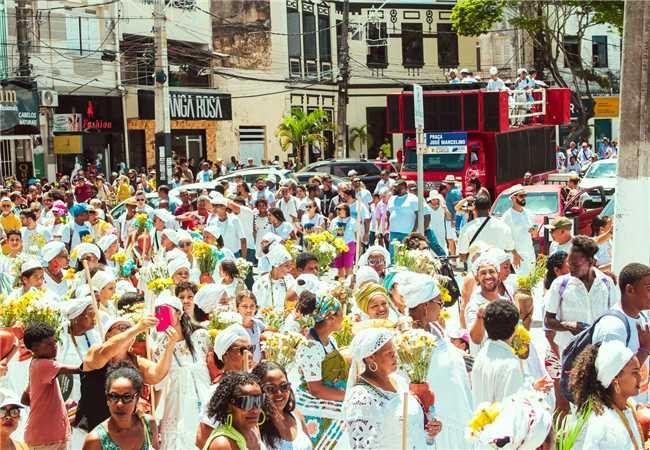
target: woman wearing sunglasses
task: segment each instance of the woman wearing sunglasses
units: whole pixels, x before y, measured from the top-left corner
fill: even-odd
[[[208,405],[208,415],[214,422],[219,424],[212,432],[202,448],[206,450],[266,450],[267,448],[262,439],[259,428],[267,419],[263,409],[265,397],[256,377],[251,374],[240,372],[228,372],[221,380]]]
[[[20,421],[21,411],[24,407],[17,398],[14,398],[10,391],[3,390],[0,394],[4,399],[0,401],[0,449],[5,450],[27,450],[28,448],[26,444],[11,438],[11,434],[15,432]]]
[[[318,205],[315,200],[309,200],[306,202],[305,211],[301,218],[301,225],[304,233],[319,232],[326,228],[326,224],[325,217],[321,214]]]
[[[268,407],[265,411],[268,419],[259,427],[265,444],[271,449],[280,450],[309,450],[313,448],[311,441],[308,435],[302,414],[295,410],[295,397],[291,385],[288,380],[286,371],[283,367],[273,362],[265,361],[255,367],[252,373],[258,380],[264,393],[269,400]]]
[[[112,450],[129,449],[152,450],[158,448],[158,436],[155,420],[150,416],[137,413],[137,405],[140,392],[143,386],[143,379],[138,370],[129,365],[119,365],[109,372],[106,381],[106,399],[109,411],[111,416],[101,423],[90,433],[85,438],[83,450]]]

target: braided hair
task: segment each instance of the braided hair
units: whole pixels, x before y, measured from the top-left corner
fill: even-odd
[[[222,423],[226,423],[226,418],[229,413],[228,409],[232,399],[240,392],[240,387],[246,385],[259,385],[258,378],[251,374],[237,371],[234,371],[225,373],[218,386],[211,398],[208,404],[208,417]]]

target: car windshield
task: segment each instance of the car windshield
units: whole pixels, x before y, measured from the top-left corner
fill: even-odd
[[[545,215],[558,213],[558,195],[554,192],[528,192],[525,207],[528,212],[534,215]],[[500,216],[504,214],[512,205],[511,199],[506,195],[501,195],[498,198],[492,212],[493,215]]]
[[[431,153],[423,155],[423,170],[428,171],[459,171],[464,168],[465,162],[466,152],[460,152],[458,153]],[[417,170],[417,161],[416,152],[412,150],[406,151],[406,159],[403,167],[408,170]]]
[[[592,165],[585,174],[585,178],[612,178],[616,177],[616,173],[617,167],[616,163],[603,163]]]

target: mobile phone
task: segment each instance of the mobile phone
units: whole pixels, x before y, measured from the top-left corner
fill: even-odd
[[[155,315],[158,320],[158,323],[156,327],[156,332],[163,332],[171,326],[173,321],[173,308],[168,305],[162,305],[158,307],[157,306]]]

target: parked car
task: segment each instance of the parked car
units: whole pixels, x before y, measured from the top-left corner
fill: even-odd
[[[602,187],[604,192],[607,197],[610,197],[614,194],[617,180],[617,159],[607,159],[593,162],[588,168],[579,184],[580,188],[585,189],[590,189],[598,187]]]
[[[308,183],[309,179],[315,176],[322,176],[324,172],[302,172],[302,171],[294,174],[296,178],[300,184],[305,185]],[[331,178],[334,186],[336,187],[340,184],[345,183],[349,180],[344,179],[340,177],[331,175]]]
[[[108,212],[114,220],[118,220],[121,215],[125,212],[126,208],[125,204],[126,200],[119,203]],[[154,209],[158,207],[159,199],[157,191],[150,193],[145,194],[146,199],[146,203]]]
[[[542,249],[547,249],[551,238],[544,232],[543,225],[558,216],[564,216],[574,220],[574,234],[591,235],[591,224],[594,217],[601,213],[606,202],[605,195],[601,189],[588,190],[589,198],[581,202],[582,195],[576,195],[565,201],[565,192],[566,187],[559,184],[536,184],[523,187],[527,193],[526,210],[532,215],[534,223],[540,231],[539,235],[534,241],[537,250]],[[491,215],[500,217],[511,207],[512,202],[506,190],[498,196],[491,209]]]
[[[308,165],[298,172],[316,172],[325,173],[345,179],[349,179],[348,174],[350,170],[355,170],[369,191],[373,192],[376,185],[380,178],[381,169],[372,161],[362,160],[343,159],[341,160],[329,160],[319,161]]]

